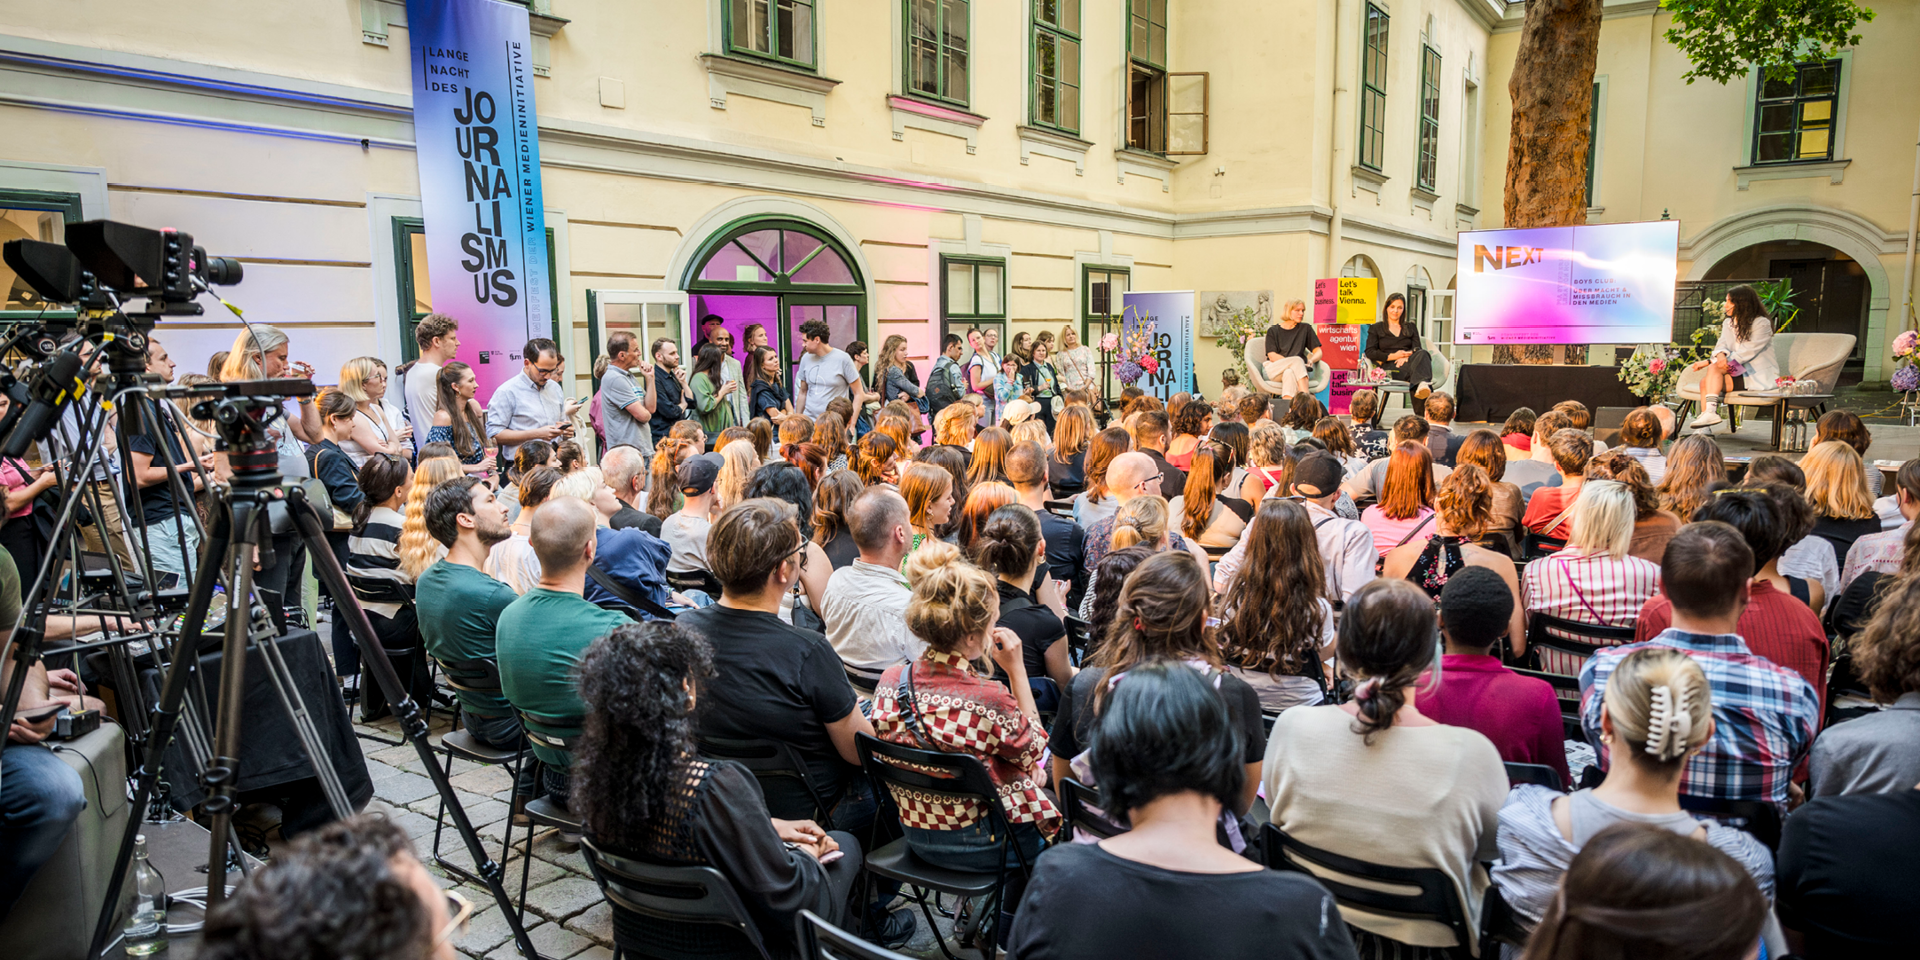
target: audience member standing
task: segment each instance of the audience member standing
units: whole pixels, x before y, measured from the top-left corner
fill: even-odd
[[[452,361],[441,367],[437,377],[438,407],[431,415],[432,426],[428,436],[428,443],[446,443],[463,467],[463,471],[471,475],[491,476],[495,469],[498,455],[486,433],[485,416],[475,397],[478,385],[476,376],[466,363]]]
[[[1662,565],[1663,597],[1670,601],[1673,625],[1646,642],[1602,649],[1589,658],[1580,675],[1583,728],[1605,762],[1608,747],[1600,737],[1600,717],[1608,679],[1621,660],[1638,648],[1668,647],[1689,653],[1706,674],[1712,691],[1716,732],[1699,756],[1687,766],[1681,788],[1683,795],[1724,799],[1766,800],[1785,808],[1790,774],[1805,755],[1819,724],[1819,699],[1812,685],[1794,672],[1754,654],[1737,632],[1755,567],[1752,550],[1737,530],[1717,520],[1688,524],[1670,541]]]
[[[374,357],[357,357],[346,362],[341,369],[338,390],[355,401],[356,412],[352,434],[341,446],[357,468],[364,464],[368,457],[376,453],[397,455],[411,461],[415,453],[411,440],[412,429],[397,407],[386,401],[388,378],[386,363]]]
[[[795,383],[795,405],[804,415],[817,420],[827,412],[827,404],[835,398],[847,398],[857,409],[872,397],[863,388],[858,368],[845,352],[828,344],[830,329],[824,321],[810,320],[800,326],[804,353],[798,364]]]
[[[654,341],[650,349],[656,372],[653,378],[655,390],[655,404],[648,425],[652,441],[656,445],[666,440],[674,425],[691,417],[685,405],[688,386],[688,372],[682,365],[677,344],[671,338],[661,337]]]
[[[418,359],[406,370],[403,396],[416,447],[426,443],[433,424],[434,413],[439,408],[438,376],[441,368],[454,360],[459,343],[457,319],[445,314],[431,313],[414,325],[414,336],[418,350]]]
[[[632,332],[620,331],[609,336],[606,344],[609,360],[606,375],[601,378],[600,394],[605,447],[609,449],[624,444],[633,446],[645,457],[651,457],[654,446],[650,425],[659,401],[655,367],[642,358],[641,342]]]
[[[1560,703],[1551,685],[1540,679],[1520,676],[1505,666],[1498,655],[1499,642],[1510,635],[1515,604],[1511,587],[1489,568],[1467,567],[1450,579],[1439,597],[1439,621],[1445,649],[1437,676],[1430,674],[1415,691],[1421,712],[1438,723],[1475,729],[1491,740],[1505,762],[1537,764],[1554,769],[1562,785],[1570,785]]]
[[[845,521],[860,554],[851,564],[835,570],[828,581],[821,610],[828,641],[851,675],[859,675],[868,685],[876,683],[887,667],[916,657],[926,645],[908,630],[905,615],[912,588],[899,571],[912,538],[907,502],[897,493],[885,487],[871,487],[856,496],[847,510]]]
[[[1375,956],[1400,944],[1424,947],[1460,946],[1475,953],[1487,878],[1479,863],[1495,859],[1499,808],[1508,790],[1500,753],[1484,735],[1472,730],[1438,723],[1422,714],[1410,694],[1418,677],[1434,663],[1437,625],[1432,600],[1406,580],[1380,579],[1360,589],[1342,617],[1337,644],[1340,664],[1358,683],[1351,703],[1290,709],[1276,721],[1266,752],[1264,787],[1274,825],[1305,845],[1367,862],[1437,869],[1449,876],[1467,921],[1468,943],[1460,944],[1445,925],[1341,907],[1362,956]]]
[[[575,401],[566,397],[558,376],[563,362],[554,341],[536,337],[523,347],[523,371],[501,384],[492,395],[487,408],[487,432],[504,456],[512,457],[520,444],[536,439],[554,442],[572,435],[571,419],[579,407]]]

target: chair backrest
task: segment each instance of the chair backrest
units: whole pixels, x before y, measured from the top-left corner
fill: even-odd
[[[1312,847],[1293,838],[1270,822],[1262,826],[1262,848],[1267,867],[1307,874],[1324,886],[1340,905],[1404,919],[1425,920],[1441,923],[1454,931],[1459,947],[1466,948],[1471,942],[1464,908],[1452,880],[1438,868],[1395,867],[1371,863]],[[1416,894],[1395,893],[1343,881],[1341,876],[1383,885],[1416,888]],[[1322,868],[1318,871],[1311,870],[1306,864]]]
[[[1678,799],[1684,810],[1705,814],[1726,825],[1746,831],[1770,850],[1777,852],[1782,832],[1782,820],[1777,807],[1770,802],[1759,800],[1734,800],[1681,794]]]
[[[528,740],[535,745],[554,751],[571,753],[578,738],[578,734],[567,735],[546,732],[552,730],[578,730],[585,721],[580,717],[562,717],[521,709],[516,709]]]
[[[1552,537],[1538,533],[1529,532],[1525,538],[1522,555],[1523,559],[1529,561],[1547,556],[1564,548],[1567,540]]]
[[[1091,655],[1092,627],[1089,622],[1069,613],[1064,620],[1069,653],[1071,662],[1076,667],[1085,665]]]
[[[1070,830],[1076,833],[1084,832],[1096,838],[1103,839],[1127,832],[1127,828],[1121,826],[1107,817],[1098,790],[1070,777],[1061,781],[1059,793]]]
[[[1047,512],[1064,519],[1072,519],[1073,502],[1070,498],[1064,500],[1047,500],[1044,505]]]
[[[1452,360],[1440,350],[1431,338],[1422,335],[1421,341],[1431,360],[1432,390],[1450,390],[1452,386],[1453,366]]]
[[[1529,615],[1526,637],[1528,648],[1549,649],[1585,659],[1603,647],[1635,642],[1635,628],[1631,626],[1619,627],[1598,625],[1535,612]],[[1585,639],[1572,639],[1564,634],[1569,634]]]
[[[915,749],[892,743],[862,733],[856,735],[856,749],[862,768],[882,786],[896,787],[915,792],[935,794],[958,801],[970,800],[982,803],[996,819],[1002,817],[997,788],[980,760],[972,755]]]
[[[1773,347],[1782,375],[1819,382],[1822,392],[1833,393],[1838,376],[1854,348],[1857,339],[1853,334],[1831,333],[1781,333],[1773,337]]]
[[[676,590],[700,590],[717,599],[721,592],[721,586],[714,575],[706,571],[676,572],[668,571],[665,575],[670,587]]]
[[[497,661],[491,658],[465,659],[448,659],[435,657],[434,661],[439,665],[450,687],[457,691],[481,694],[501,694],[501,684]]]
[[[663,866],[606,852],[587,837],[582,839],[581,849],[597,881],[615,911],[614,936],[623,952],[645,956],[697,955],[705,957],[738,956],[769,958],[759,930],[729,880],[712,866]]]
[[[816,787],[805,763],[790,744],[768,739],[738,739],[697,736],[695,744],[698,755],[709,760],[729,760],[746,767],[761,784],[765,793],[770,781],[797,781],[814,801],[816,822],[826,829],[833,829],[829,807]]]
[[[1553,687],[1560,706],[1563,720],[1563,734],[1565,739],[1584,742],[1585,736],[1580,713],[1580,701],[1579,678],[1575,676],[1544,672],[1515,666],[1510,668],[1518,675],[1541,680]]]
[[[824,920],[810,910],[802,910],[796,920],[800,957],[804,960],[912,960],[906,956],[870,943]]]
[[[1550,767],[1541,764],[1506,762],[1504,767],[1511,786],[1516,786],[1524,783],[1537,785],[1565,792],[1565,785],[1557,772]]]

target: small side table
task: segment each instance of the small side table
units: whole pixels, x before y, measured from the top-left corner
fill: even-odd
[[[1788,393],[1777,391],[1748,391],[1747,396],[1773,399],[1772,447],[1775,451],[1788,452],[1802,452],[1807,449],[1806,422],[1806,410],[1835,398],[1833,393]],[[1792,431],[1790,438],[1787,431],[1790,426]]]

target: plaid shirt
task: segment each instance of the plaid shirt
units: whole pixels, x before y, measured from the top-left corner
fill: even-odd
[[[1712,739],[1685,767],[1680,787],[1681,794],[1728,799],[1765,799],[1784,809],[1791,773],[1806,755],[1819,725],[1819,702],[1813,687],[1797,673],[1751,653],[1740,635],[1702,635],[1669,628],[1646,642],[1600,649],[1588,661],[1580,675],[1582,726],[1604,763],[1607,748],[1600,742],[1600,719],[1607,678],[1624,657],[1646,645],[1664,646],[1685,651],[1700,665],[1710,685],[1715,729]]]
[[[937,750],[974,755],[981,760],[998,791],[1005,815],[1010,822],[1035,824],[1049,835],[1056,828],[1061,815],[1042,791],[1035,774],[1047,748],[1048,738],[1038,722],[1022,713],[1005,685],[978,674],[969,662],[957,655],[929,649],[913,664],[912,689],[919,722]],[[959,830],[973,825],[987,814],[976,801],[956,802],[950,797],[892,787],[903,825],[932,830]],[[878,685],[869,720],[880,739],[918,749],[925,749],[901,715],[897,697],[902,664],[886,670]]]

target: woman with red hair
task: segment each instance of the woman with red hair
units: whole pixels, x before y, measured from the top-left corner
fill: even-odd
[[[1390,457],[1378,502],[1361,513],[1361,522],[1372,531],[1376,548],[1382,557],[1398,546],[1412,542],[1423,542],[1435,535],[1434,518],[1435,483],[1431,452],[1424,442],[1403,439],[1395,448]]]

